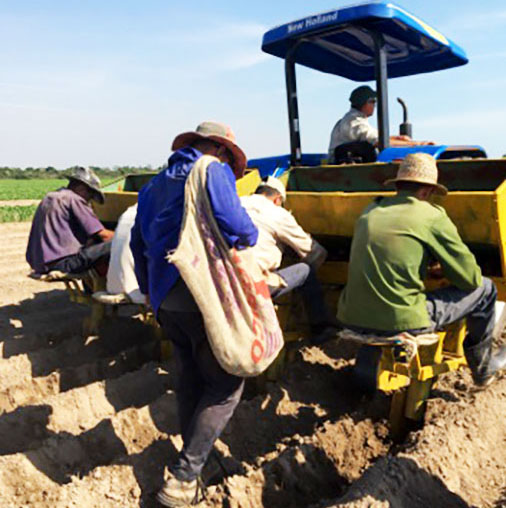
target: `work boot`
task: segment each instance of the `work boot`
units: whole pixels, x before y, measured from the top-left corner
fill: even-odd
[[[492,352],[492,337],[474,346],[469,347],[465,347],[465,354],[467,362],[471,370],[474,383],[480,387],[486,387],[493,381],[495,374],[506,368],[506,346],[502,346],[494,355]]]
[[[190,481],[182,481],[173,477],[167,480],[162,488],[158,493],[156,497],[158,502],[164,506],[171,508],[178,508],[187,507],[198,504],[204,497],[203,492],[203,488],[201,482],[197,479]]]

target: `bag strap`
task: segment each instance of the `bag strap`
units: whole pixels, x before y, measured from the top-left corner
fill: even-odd
[[[208,192],[206,187],[207,177],[207,170],[209,165],[214,162],[220,163],[219,159],[210,155],[202,155],[195,163],[187,179],[185,186],[185,207],[181,232],[183,229],[186,217],[189,212],[189,202],[193,203],[196,211],[200,202],[207,213],[211,229],[216,241],[220,242],[225,249],[229,250],[230,248],[224,238],[214,216],[214,214]]]

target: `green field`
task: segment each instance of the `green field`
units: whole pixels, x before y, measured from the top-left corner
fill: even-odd
[[[20,179],[0,179],[0,200],[42,199],[47,193],[62,187],[66,187],[68,183],[68,179],[28,179],[24,180]],[[106,179],[101,183],[105,186],[109,183],[107,182],[116,180],[118,178],[114,178],[110,179]]]
[[[28,180],[6,179],[0,179],[0,200],[10,200],[33,199],[42,199],[44,195],[51,191],[67,185],[68,180],[64,179],[38,179]]]
[[[0,223],[11,222],[22,222],[31,221],[37,207],[36,205],[30,205],[28,206],[4,206],[0,207]]]
[[[68,179],[0,179],[0,201],[21,200],[37,200],[41,199],[49,192],[62,187],[66,187],[68,183]],[[37,207],[36,205],[20,206],[11,206],[7,204],[0,206],[0,223],[11,222],[31,221]],[[104,187],[110,180],[115,180],[118,178],[112,178],[103,182]]]

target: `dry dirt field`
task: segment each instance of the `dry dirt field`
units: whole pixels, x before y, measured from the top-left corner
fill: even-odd
[[[239,508],[340,507],[373,508],[506,507],[506,376],[483,392],[473,392],[467,370],[443,377],[429,402],[424,428],[411,433],[401,446],[390,443],[386,421],[388,399],[382,395],[367,399],[353,388],[350,375],[355,350],[350,346],[336,342],[320,348],[303,346],[279,383],[269,385],[261,395],[250,386],[234,417],[215,449],[204,474],[210,484],[208,499],[199,506]],[[69,302],[62,285],[37,282],[27,278],[28,268],[23,258],[30,224],[1,224],[0,229],[1,246],[0,337],[0,507],[89,508],[157,506],[152,497],[163,482],[164,465],[174,457],[181,442],[178,435],[171,363],[159,363],[156,343],[136,320],[123,316],[105,326],[98,339],[85,341],[80,336],[80,324],[88,309]]]

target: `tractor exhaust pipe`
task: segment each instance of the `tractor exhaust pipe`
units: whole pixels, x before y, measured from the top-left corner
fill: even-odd
[[[397,100],[401,105],[403,109],[403,123],[401,123],[399,127],[399,131],[400,135],[406,135],[412,138],[412,124],[408,122],[408,114],[407,107],[403,99],[402,99],[398,97]]]

